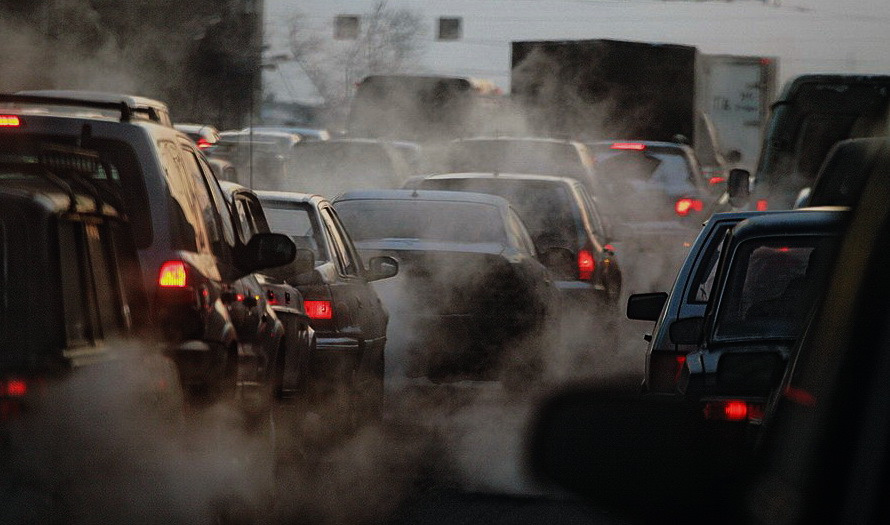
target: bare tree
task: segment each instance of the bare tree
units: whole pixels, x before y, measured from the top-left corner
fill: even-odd
[[[345,103],[352,94],[354,83],[371,74],[390,74],[404,72],[416,68],[417,62],[424,51],[426,30],[421,15],[412,9],[390,7],[386,0],[379,0],[361,18],[356,39],[336,41],[316,28],[310,26],[302,13],[294,14],[289,25],[289,39],[292,55],[326,101],[326,105],[336,113],[345,112]]]

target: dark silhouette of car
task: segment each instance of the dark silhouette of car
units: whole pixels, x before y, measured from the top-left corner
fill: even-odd
[[[297,275],[284,275],[288,283],[299,289],[318,344],[311,360],[311,380],[314,397],[323,399],[333,395],[347,394],[352,409],[362,418],[379,417],[382,409],[384,378],[384,351],[387,339],[388,314],[369,282],[394,276],[398,271],[398,263],[389,256],[370,259],[366,268],[348,233],[330,203],[323,196],[297,193],[257,191],[271,230],[288,235],[300,249],[310,249],[314,255],[314,270]]]
[[[219,211],[227,209],[217,181],[194,141],[172,127],[165,104],[145,98],[101,93],[52,91],[0,95],[0,109],[9,124],[0,128],[0,149],[20,155],[37,155],[45,143],[63,147],[77,146],[96,151],[104,169],[94,172],[91,183],[99,194],[129,217],[147,298],[131,309],[148,314],[155,337],[161,340],[179,367],[180,379],[191,394],[216,396],[234,392],[238,381],[240,348],[238,335],[222,297],[233,282],[261,268],[282,265],[294,258],[294,246],[287,237],[268,234],[254,236],[247,245],[235,243],[232,222]]]
[[[493,195],[462,192],[403,190],[368,190],[344,193],[333,203],[362,255],[370,260],[383,255],[399,260],[400,277],[389,282],[385,296],[389,310],[409,340],[407,371],[409,377],[425,376],[436,381],[507,378],[514,373],[534,378],[543,372],[548,347],[547,332],[558,313],[558,294],[549,272],[537,259],[534,245],[521,220],[505,199]]]

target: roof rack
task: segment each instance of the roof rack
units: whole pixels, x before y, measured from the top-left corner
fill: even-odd
[[[46,105],[65,106],[96,109],[115,111],[120,112],[120,122],[129,122],[133,120],[145,120],[172,127],[172,122],[166,105],[158,101],[142,97],[101,93],[70,91],[25,91],[12,94],[6,93],[0,93],[0,103],[7,103],[33,105]]]

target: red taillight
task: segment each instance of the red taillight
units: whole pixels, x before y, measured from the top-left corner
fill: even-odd
[[[734,421],[761,421],[764,415],[764,405],[761,403],[748,402],[740,400],[724,400],[720,401],[711,401],[706,403],[704,409],[704,415],[706,419],[711,420]]]
[[[642,151],[646,149],[645,144],[637,143],[626,143],[620,142],[618,143],[614,143],[611,145],[611,149],[618,150],[623,150]]]
[[[700,212],[703,208],[703,204],[701,200],[692,198],[680,198],[675,204],[675,212],[678,216],[683,217],[688,216],[691,211]]]
[[[768,201],[765,199],[761,199],[756,202],[756,210],[759,211],[764,211],[768,210]]]
[[[726,182],[726,178],[719,176],[714,176],[709,178],[709,184],[714,185]]]
[[[332,319],[333,314],[332,309],[331,302],[326,300],[308,300],[303,302],[307,314],[310,319],[323,319],[321,320]]]
[[[196,142],[198,148],[203,149],[210,147],[212,144],[204,138],[199,138]]]
[[[577,263],[578,265],[579,279],[584,280],[590,280],[593,276],[595,268],[595,260],[591,252],[587,250],[581,250],[578,254]]]
[[[23,380],[15,379],[4,381],[0,381],[0,395],[11,397],[22,397],[26,395],[28,391],[28,384]]]
[[[278,305],[279,303],[276,295],[273,290],[268,290],[266,296],[267,294],[267,300],[270,305]]]
[[[0,127],[19,127],[21,124],[20,118],[18,116],[10,115],[0,115]]]
[[[181,261],[166,261],[160,269],[158,282],[161,287],[170,287],[181,288],[187,286],[187,272],[185,263]]]

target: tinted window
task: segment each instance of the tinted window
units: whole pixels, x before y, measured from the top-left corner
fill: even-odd
[[[169,191],[172,198],[171,207],[171,220],[175,246],[186,251],[210,252],[210,239],[205,221],[208,216],[212,218],[212,210],[205,192],[203,200],[199,201],[194,191],[193,184],[181,160],[178,147],[172,142],[163,141],[158,144]],[[218,237],[214,229],[213,237]]]
[[[471,179],[426,179],[421,182],[421,187],[427,189],[479,192],[500,196],[508,200],[518,213],[535,243],[537,251],[542,254],[548,247],[560,246],[565,247],[573,251],[577,249],[578,237],[578,224],[572,202],[572,198],[568,191],[562,184],[545,182],[490,178],[482,179]]]
[[[722,250],[723,240],[727,231],[735,224],[718,227],[714,229],[709,245],[706,250],[701,259],[690,284],[690,293],[689,302],[701,304],[708,302],[716,275],[720,254]]]
[[[336,209],[354,240],[361,241],[374,239],[397,238],[419,239],[439,241],[481,243],[506,243],[506,236],[499,209],[491,205],[461,202],[384,200],[349,200],[336,203]]]
[[[271,203],[266,203],[264,209],[265,215],[271,231],[288,235],[293,240],[297,247],[312,250],[317,261],[328,261],[328,256],[320,229],[315,216],[310,210],[309,206],[277,207]]]
[[[587,178],[587,171],[576,148],[573,144],[557,142],[516,141],[494,140],[470,140],[451,143],[448,152],[449,172],[488,172],[534,174],[561,176],[583,179]]]
[[[806,317],[814,303],[829,267],[830,246],[823,237],[811,237],[787,239],[752,240],[740,243],[733,258],[725,290],[720,302],[714,339],[794,338],[799,335]]]

